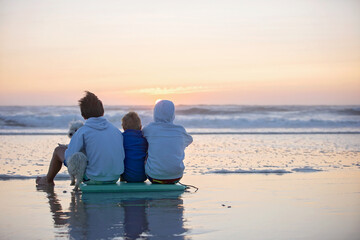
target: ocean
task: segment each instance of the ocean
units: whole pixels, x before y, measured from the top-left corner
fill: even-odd
[[[199,134],[235,134],[240,133],[257,134],[306,133],[311,134],[318,133],[322,133],[326,134],[331,133],[360,133],[360,106],[253,106],[231,105],[180,105],[176,107],[176,113],[175,124],[179,124],[185,127],[190,133]],[[66,132],[69,122],[73,120],[82,120],[78,106],[0,106],[0,134],[63,134]],[[116,126],[121,128],[121,119],[128,111],[134,111],[138,113],[144,126],[152,121],[152,106],[105,106],[105,117]]]
[[[73,193],[66,167],[63,167],[55,180],[55,187],[48,189],[35,186],[35,178],[46,174],[53,150],[59,143],[66,144],[70,141],[66,134],[69,122],[82,119],[78,106],[0,106],[0,212],[0,239],[196,239],[358,239],[360,218],[360,106],[251,106],[229,105],[178,105],[176,109],[175,124],[183,125],[195,140],[185,151],[185,171],[182,183],[196,186],[200,191],[172,194],[124,194],[90,195]],[[121,130],[121,118],[129,111],[137,111],[144,125],[152,121],[152,106],[105,106],[105,117]]]

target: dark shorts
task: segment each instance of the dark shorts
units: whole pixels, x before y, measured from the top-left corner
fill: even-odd
[[[149,176],[147,176],[150,182],[154,184],[174,184],[179,182],[180,181],[182,177],[174,179],[164,179],[160,180],[158,179],[154,179]]]
[[[129,177],[127,174],[124,174],[120,175],[120,180],[121,182],[136,183],[143,182],[147,180],[147,176],[145,175],[133,176]]]

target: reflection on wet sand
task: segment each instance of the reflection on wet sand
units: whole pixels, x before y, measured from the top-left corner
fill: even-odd
[[[68,211],[64,210],[54,190],[54,187],[43,187],[37,186],[38,191],[46,192],[50,208],[54,222],[54,227],[57,231],[57,237],[68,237],[71,239],[109,239],[120,237],[127,239],[138,239],[169,238],[184,239],[187,231],[184,227],[183,209],[183,201],[181,197],[182,192],[154,193],[137,193],[105,194],[81,194],[72,192],[70,205]]]

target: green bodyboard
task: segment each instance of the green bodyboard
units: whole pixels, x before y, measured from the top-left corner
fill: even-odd
[[[80,188],[83,193],[106,193],[127,192],[156,192],[179,191],[183,191],[185,190],[185,186],[178,184],[162,184],[140,183],[131,183],[117,182],[116,184],[98,185],[90,185],[84,184],[84,183],[80,185]]]

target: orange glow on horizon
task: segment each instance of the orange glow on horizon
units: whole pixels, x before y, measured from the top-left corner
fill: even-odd
[[[75,105],[85,90],[92,91],[102,99],[105,105],[151,105],[158,99],[169,99],[178,104],[360,104],[360,31],[360,15],[353,9],[359,9],[360,1],[286,1],[280,5],[277,1],[263,1],[259,12],[259,1],[232,1],[226,5],[220,0],[212,1],[204,12],[201,2],[191,2],[191,12],[188,5],[179,0],[172,1],[171,5],[164,4],[161,8],[153,7],[157,4],[141,0],[141,5],[130,2],[116,2],[106,5],[100,2],[94,2],[91,8],[82,8],[88,4],[85,0],[79,0],[76,5],[65,2],[58,2],[55,9],[51,2],[30,0],[23,2],[5,0],[0,2],[0,8],[3,12],[0,24],[0,105]]]

